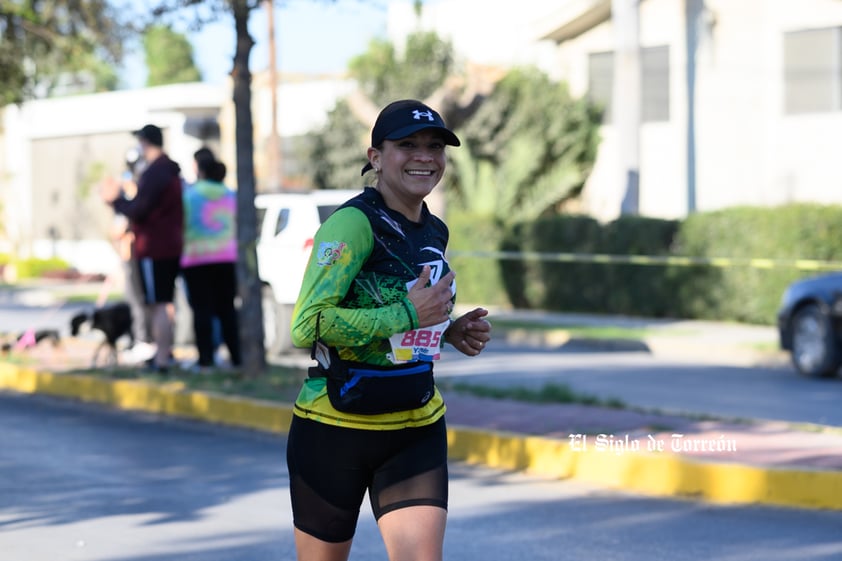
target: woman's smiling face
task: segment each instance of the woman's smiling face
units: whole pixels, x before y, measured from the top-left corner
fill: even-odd
[[[440,133],[431,128],[398,140],[385,140],[381,149],[376,151],[373,163],[375,168],[379,168],[378,188],[387,189],[400,199],[415,199],[420,202],[431,192],[441,179],[446,167],[445,143]]]

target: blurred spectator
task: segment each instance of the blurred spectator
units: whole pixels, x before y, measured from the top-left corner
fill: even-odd
[[[118,212],[128,217],[131,231],[134,237],[132,249],[139,266],[141,284],[151,322],[153,339],[157,347],[155,356],[150,362],[149,367],[158,372],[166,372],[172,355],[174,311],[173,300],[183,243],[183,209],[180,167],[163,152],[163,134],[159,127],[149,124],[133,133],[138,139],[146,167],[138,179],[136,197],[129,199],[122,190],[120,183],[113,179],[103,182],[102,197]]]
[[[194,331],[198,355],[197,367],[200,371],[215,365],[214,352],[217,345],[214,335],[214,320],[218,318],[223,340],[228,348],[231,365],[239,366],[241,362],[237,312],[235,307],[237,246],[236,235],[236,194],[222,183],[227,169],[208,148],[203,148],[194,153],[197,181],[184,190],[185,236],[184,250],[181,259],[182,274],[186,284],[187,298],[192,310]]]
[[[111,237],[121,262],[121,271],[124,282],[124,297],[132,311],[132,328],[134,343],[125,360],[131,364],[145,361],[152,357],[155,353],[149,316],[146,310],[139,272],[139,266],[132,249],[134,238],[127,217],[116,212],[111,229]],[[136,195],[137,189],[136,181],[145,166],[142,156],[137,148],[132,148],[126,152],[126,164],[127,168],[122,177],[121,190],[130,199]],[[98,307],[105,304],[104,299],[96,303]],[[107,299],[107,291],[102,295]]]

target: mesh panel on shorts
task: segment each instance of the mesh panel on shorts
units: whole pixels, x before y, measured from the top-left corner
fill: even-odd
[[[444,464],[433,469],[395,483],[383,485],[381,481],[375,481],[369,491],[372,510],[377,519],[388,512],[402,508],[413,506],[428,505],[446,509],[448,498],[448,480],[447,465]]]
[[[293,476],[290,480],[290,488],[295,527],[304,532],[324,541],[336,543],[343,542],[351,539],[354,535],[359,513],[359,509],[346,510],[335,506],[321,498],[300,476]]]

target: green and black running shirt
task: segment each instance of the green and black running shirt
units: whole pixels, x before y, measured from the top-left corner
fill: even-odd
[[[437,359],[443,340],[443,333],[450,322],[419,329],[415,308],[406,295],[425,265],[431,268],[431,284],[435,283],[450,270],[445,255],[449,234],[446,225],[423,205],[420,221],[416,223],[388,207],[377,189],[367,187],[362,193],[346,202],[323,223],[314,238],[314,248],[307,266],[298,300],[293,313],[292,338],[297,347],[311,347],[318,332],[323,342],[337,349],[342,359],[382,366]],[[439,419],[446,411],[439,391],[425,406],[414,410],[376,415],[355,415],[334,410],[327,396],[324,377],[307,379],[295,403],[295,415],[325,423],[362,429],[385,430],[428,425]],[[455,296],[455,283],[450,288]]]

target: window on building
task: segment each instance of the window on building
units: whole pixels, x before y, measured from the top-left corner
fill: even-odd
[[[826,112],[842,110],[842,27],[796,31],[784,33],[784,82],[785,112],[789,114],[813,112]]]
[[[641,117],[644,122],[668,121],[670,117],[670,101],[669,90],[670,74],[668,46],[641,48],[641,105]],[[613,120],[611,104],[613,81],[614,53],[610,52],[589,53],[588,67],[589,71],[589,99],[605,109],[604,122],[609,123]]]
[[[613,122],[613,115],[611,110],[611,106],[613,75],[613,52],[605,52],[601,53],[592,53],[589,55],[588,68],[589,73],[588,84],[588,97],[591,102],[601,107],[604,111],[603,122],[608,123]]]

